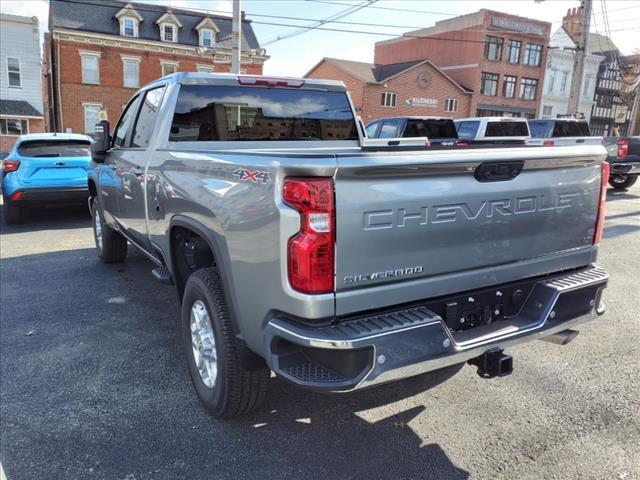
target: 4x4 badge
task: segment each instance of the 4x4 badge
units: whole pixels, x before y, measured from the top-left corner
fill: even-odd
[[[270,173],[263,171],[252,171],[242,168],[234,170],[233,175],[237,177],[243,181],[250,181],[256,183],[259,181],[264,184],[269,183],[271,179]]]

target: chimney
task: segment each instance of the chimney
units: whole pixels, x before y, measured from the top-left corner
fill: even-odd
[[[567,9],[567,14],[563,18],[562,25],[572,39],[576,44],[579,42],[580,37],[582,28],[581,27],[582,7]]]

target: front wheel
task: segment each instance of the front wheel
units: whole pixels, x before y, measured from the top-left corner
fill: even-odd
[[[244,367],[239,357],[226,302],[217,272],[212,268],[205,268],[192,273],[186,284],[183,300],[181,317],[183,340],[190,376],[200,402],[211,415],[218,418],[230,418],[246,414],[258,407],[265,400],[270,371],[265,368],[251,370]]]
[[[99,258],[104,263],[119,263],[125,260],[127,253],[127,240],[116,231],[110,227],[105,223],[103,214],[97,200],[94,199],[91,210],[92,214],[94,238]]]
[[[638,177],[634,175],[635,176],[621,175],[612,175],[609,180],[609,184],[615,189],[626,189],[632,186],[636,183]]]

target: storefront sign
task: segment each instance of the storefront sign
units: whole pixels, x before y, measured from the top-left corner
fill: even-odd
[[[502,28],[527,34],[533,34],[542,36],[544,33],[543,27],[535,24],[528,23],[512,20],[507,18],[499,17],[491,17],[491,25],[495,27]]]
[[[627,118],[628,108],[629,107],[625,105],[615,104],[613,109],[614,117],[614,122],[617,123],[621,124],[626,122]]]
[[[413,97],[414,98],[409,98],[405,100],[405,105],[412,107],[425,107],[436,108],[438,105],[438,99],[433,98]]]

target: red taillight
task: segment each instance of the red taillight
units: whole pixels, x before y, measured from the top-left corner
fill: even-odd
[[[463,141],[457,141],[455,145],[459,147],[468,146],[468,143]]]
[[[607,161],[603,161],[601,165],[601,184],[600,195],[596,225],[593,241],[594,245],[599,243],[602,237],[604,226],[606,196],[606,192],[610,171],[610,165]]]
[[[11,201],[19,201],[23,195],[24,192],[22,191],[18,191],[14,193],[10,198]]]
[[[544,140],[543,145],[544,146],[554,146],[555,142],[552,140]]]
[[[309,294],[329,293],[334,291],[335,220],[333,180],[329,178],[286,178],[283,189],[283,201],[300,213],[300,231],[288,240],[288,270],[289,282],[294,289]]]
[[[3,169],[5,173],[13,172],[17,170],[19,170],[18,169],[20,165],[20,160],[6,159],[4,160],[3,161]]]
[[[625,139],[624,139],[617,141],[618,149],[617,156],[619,159],[623,159],[627,158],[628,154],[629,145],[629,141]]]
[[[236,78],[239,84],[244,85],[264,86],[273,87],[293,87],[297,88],[301,87],[305,84],[305,80],[300,78],[292,78],[270,77],[259,76],[237,75]]]

